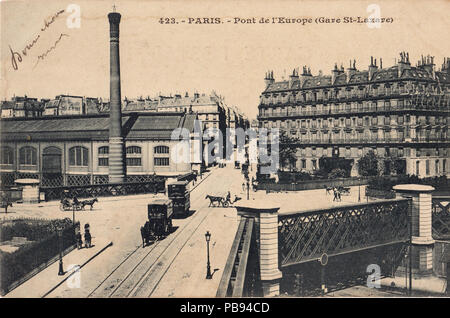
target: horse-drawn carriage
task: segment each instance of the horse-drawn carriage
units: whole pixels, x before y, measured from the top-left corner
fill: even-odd
[[[172,226],[173,208],[172,201],[168,199],[156,199],[149,204],[148,205],[148,221],[140,228],[143,245],[143,247],[151,242],[164,237],[172,231]]]
[[[65,197],[60,202],[60,210],[63,211],[71,211],[75,210],[76,211],[85,210],[85,208],[88,204],[90,206],[90,210],[92,210],[95,203],[99,200],[96,198],[89,199],[80,201],[75,197],[71,200]]]
[[[241,200],[241,198],[236,196],[232,201],[230,192],[228,192],[226,196],[218,196],[206,195],[205,199],[209,199],[210,203],[208,207],[219,207],[221,206],[226,208],[230,206],[239,200]]]
[[[342,194],[340,195],[350,195],[350,187],[347,187],[340,186],[336,189]]]
[[[190,193],[187,188],[188,181],[178,181],[168,184],[168,196],[172,201],[173,207],[173,211],[174,215],[180,215],[185,216],[189,214],[190,204]]]

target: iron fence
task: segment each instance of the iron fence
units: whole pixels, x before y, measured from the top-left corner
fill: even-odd
[[[449,212],[450,204],[450,196],[432,196],[432,234],[434,239],[443,240],[450,240],[450,210]]]
[[[150,193],[165,193],[165,179],[161,178],[156,180],[151,182],[139,182],[117,183],[111,184],[113,183],[75,186],[53,187],[43,187],[39,190],[45,194],[45,201],[55,200],[59,200],[64,197],[74,197],[81,198],[126,195]]]

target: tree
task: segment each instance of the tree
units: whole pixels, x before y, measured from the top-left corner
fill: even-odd
[[[375,176],[379,175],[380,169],[380,161],[378,157],[373,150],[372,150],[358,160],[358,171],[361,176]]]
[[[296,154],[297,150],[297,146],[296,145],[299,141],[297,138],[289,137],[285,131],[281,131],[279,138],[279,156],[281,171],[284,167],[288,166],[290,171],[292,171],[292,167],[294,167],[297,160]]]

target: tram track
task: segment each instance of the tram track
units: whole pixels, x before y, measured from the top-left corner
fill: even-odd
[[[178,254],[199,227],[204,221],[208,215],[208,211],[201,211],[205,207],[200,207],[200,209],[190,216],[191,218],[181,229],[161,240],[156,241],[148,250],[143,249],[140,245],[134,250],[118,265],[113,270],[87,297],[109,298],[114,297],[139,297],[142,290],[148,290],[144,288],[149,282],[154,275],[156,275],[156,284],[152,285],[151,292],[155,289],[158,283],[164,275]],[[164,263],[164,259],[167,251],[176,252],[174,256],[168,263]],[[194,207],[202,203],[202,192],[199,192],[193,202]],[[201,187],[203,182],[195,187],[191,191]],[[161,264],[166,267],[161,269]]]

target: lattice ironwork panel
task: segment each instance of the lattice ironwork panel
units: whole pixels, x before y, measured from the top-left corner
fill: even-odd
[[[108,175],[95,175],[94,178],[94,184],[105,184],[109,183],[109,179]]]
[[[89,175],[67,175],[67,182],[69,186],[84,185],[89,185],[91,182],[91,176]]]
[[[56,187],[63,186],[63,178],[62,174],[43,174],[42,177],[41,182],[41,186],[46,187]]]
[[[408,240],[408,222],[409,202],[407,198],[398,200],[375,202],[350,206],[345,206],[315,211],[301,212],[294,214],[279,215],[279,249],[281,266],[286,266],[319,258],[324,252],[330,256],[373,247]]]
[[[79,185],[80,186],[49,187],[42,187],[40,190],[46,194],[46,200],[60,200],[64,196],[70,197],[77,196],[78,198],[125,195],[161,192],[165,191],[165,180],[163,179],[159,180],[156,182],[133,183],[109,184]]]
[[[432,234],[434,239],[450,239],[450,210],[449,212],[450,204],[450,196],[440,196],[432,198]]]
[[[30,178],[31,179],[40,179],[38,173],[17,173],[16,175],[16,179]]]
[[[161,178],[154,175],[127,175],[126,177],[127,183],[137,183],[152,182],[156,182],[154,181],[160,179]]]
[[[1,172],[1,185],[4,186],[13,186],[15,183],[15,174],[12,172]]]

